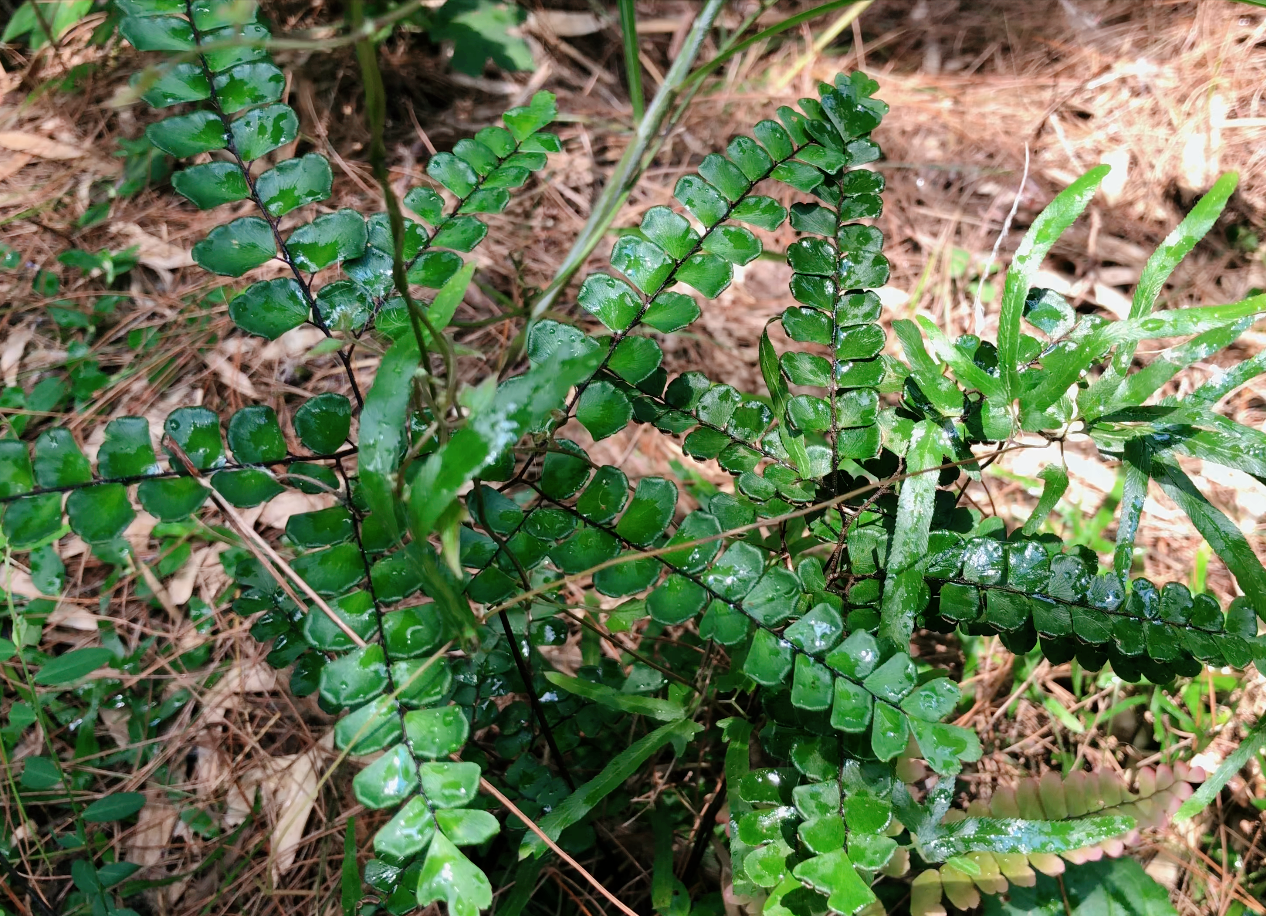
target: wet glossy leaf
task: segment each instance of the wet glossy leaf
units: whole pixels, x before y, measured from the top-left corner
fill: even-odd
[[[335,746],[352,754],[369,754],[395,744],[400,740],[403,734],[398,709],[394,701],[387,697],[380,697],[339,720],[335,726]]]
[[[276,414],[270,406],[252,405],[235,412],[228,425],[227,438],[229,447],[238,461],[244,464],[260,464],[282,460],[288,455],[284,434],[281,430]]]
[[[426,848],[435,834],[435,820],[424,796],[414,796],[388,823],[379,829],[374,838],[374,853],[388,863],[403,864]]]
[[[492,905],[492,887],[483,872],[466,858],[442,833],[436,833],[431,842],[417,885],[417,897],[419,905],[424,906],[443,900],[452,916],[478,916],[479,912]]]
[[[365,249],[368,237],[364,219],[355,210],[343,209],[322,216],[295,230],[287,240],[286,247],[297,266],[303,271],[316,272],[338,261],[351,259],[360,255]]]
[[[275,241],[270,226],[264,220],[257,217],[242,217],[228,224],[214,228],[206,238],[193,246],[192,255],[195,261],[206,270],[222,275],[236,277],[265,263],[276,255]]]
[[[295,139],[298,129],[298,119],[292,109],[279,103],[250,110],[233,122],[230,129],[235,148],[244,161],[252,161]]]
[[[125,485],[112,483],[93,486],[71,492],[66,501],[66,512],[71,529],[88,543],[100,543],[109,541],[121,535],[135,517]]]
[[[168,118],[146,128],[146,136],[155,147],[177,158],[186,158],[202,153],[225,148],[227,144],[227,135],[222,122],[213,111],[196,111],[191,113]]]
[[[406,713],[404,719],[405,732],[411,748],[418,755],[434,759],[444,758],[461,750],[469,735],[469,724],[460,707],[447,706],[442,708],[417,710]]]
[[[256,190],[262,202],[272,216],[281,216],[303,205],[327,199],[330,195],[332,187],[332,174],[328,161],[320,154],[310,153],[301,157],[285,160],[272,169],[263,173],[256,181]]]
[[[229,303],[229,315],[237,326],[250,333],[272,340],[307,320],[310,310],[303,289],[295,279],[288,277],[254,283]]]
[[[875,902],[877,898],[868,885],[860,878],[846,852],[841,849],[806,860],[795,867],[792,875],[822,893],[829,895],[828,905],[832,911],[850,916]]]
[[[627,397],[611,383],[604,381],[597,381],[588,385],[578,401],[576,412],[576,418],[596,440],[606,438],[625,428],[632,418],[632,407]]]
[[[358,801],[370,808],[377,809],[393,807],[408,799],[416,790],[419,784],[417,766],[405,745],[401,744],[390,750],[359,773],[353,780],[353,790]]]
[[[791,644],[780,639],[768,630],[760,629],[755,633],[743,668],[744,672],[757,683],[769,687],[775,687],[783,683],[791,672],[793,663],[793,650]]]
[[[241,169],[235,162],[211,162],[192,166],[174,174],[171,179],[173,188],[201,209],[209,209],[226,203],[246,199],[249,195],[249,188]]]
[[[389,682],[382,645],[372,644],[353,651],[325,665],[321,671],[319,689],[321,699],[327,708],[334,709],[356,708],[382,694]]]

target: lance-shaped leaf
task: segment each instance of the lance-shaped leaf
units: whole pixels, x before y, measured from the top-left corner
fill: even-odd
[[[607,796],[625,782],[653,754],[669,742],[679,743],[689,740],[703,727],[688,719],[680,719],[659,728],[630,745],[607,764],[599,774],[581,786],[541,820],[537,826],[555,842],[567,827],[577,823]],[[542,855],[549,848],[535,833],[528,833],[519,850],[520,859]]]
[[[412,484],[408,510],[410,528],[415,538],[425,538],[464,485],[486,467],[506,449],[514,445],[525,432],[538,426],[552,411],[561,407],[568,390],[590,376],[600,363],[601,353],[596,349],[559,347],[543,362],[531,368],[526,374],[508,380],[499,387],[495,396],[482,408],[472,412],[465,425],[434,453],[426,458]]]
[[[1230,172],[1221,176],[1149,258],[1141,273],[1130,308],[1129,317],[1140,318],[1151,312],[1167,280],[1181,261],[1207,233],[1217,221],[1238,183],[1238,173]],[[1134,345],[1127,343],[1121,347],[1114,361],[1114,366],[1119,375],[1125,375],[1134,354]]]
[[[1009,402],[1020,395],[1019,373],[1021,366],[1021,325],[1025,303],[1033,278],[1054,243],[1082,212],[1110,169],[1106,164],[1092,169],[1059,194],[1034,221],[1020,243],[1006,274],[998,333],[999,362],[1005,399]]]
[[[940,465],[943,452],[941,429],[931,421],[921,421],[914,427],[906,457],[906,479],[902,482],[898,501],[896,522],[886,568],[889,583],[893,583],[897,575],[911,569],[925,557],[927,553],[938,475],[934,470]],[[907,646],[912,633],[915,615],[919,611],[907,588],[885,587],[881,616],[880,634],[897,647]]]
[[[1259,616],[1266,620],[1266,570],[1239,528],[1207,499],[1196,487],[1189,477],[1175,465],[1154,456],[1151,462],[1152,475],[1166,493],[1188,516],[1219,558],[1227,565]]]

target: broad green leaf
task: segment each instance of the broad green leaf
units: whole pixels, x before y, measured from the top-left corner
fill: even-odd
[[[445,758],[461,750],[469,734],[469,722],[459,706],[446,706],[440,708],[416,710],[406,713],[404,719],[405,735],[414,754],[432,759]]]
[[[464,808],[439,809],[434,814],[438,827],[443,836],[456,846],[480,845],[495,836],[500,831],[500,823],[490,811]]]
[[[332,710],[357,708],[382,694],[388,684],[388,676],[383,647],[377,644],[371,644],[357,649],[329,662],[322,668],[319,686],[320,697],[325,707]]]
[[[567,691],[613,709],[636,715],[642,715],[668,722],[672,722],[685,718],[687,711],[678,703],[668,700],[620,692],[603,684],[569,676],[556,672],[545,672],[544,676],[551,683]]]
[[[196,111],[188,114],[170,117],[146,128],[146,136],[156,148],[177,158],[185,158],[214,150],[222,149],[227,145],[228,137],[220,117],[211,111]]]
[[[112,651],[99,647],[72,650],[52,658],[39,667],[32,678],[36,684],[48,686],[61,686],[73,683],[98,668],[109,664],[114,657]]]
[[[586,387],[577,404],[576,418],[596,440],[606,438],[625,428],[632,419],[632,407],[627,397],[611,383],[606,381],[597,381],[591,383]]]
[[[202,101],[210,97],[210,87],[200,64],[187,62],[160,68],[153,68],[136,73],[129,82],[132,87],[143,91],[142,98],[155,108],[165,108],[179,103]]]
[[[538,827],[555,842],[567,827],[579,822],[610,793],[618,788],[631,776],[655,753],[667,743],[690,740],[703,727],[688,719],[680,719],[660,727],[636,741],[615,756],[598,775],[580,787],[538,822]],[[546,852],[548,847],[537,835],[529,833],[524,839],[519,851],[519,858],[537,857]]]
[[[120,536],[136,517],[130,503],[126,486],[116,483],[106,483],[72,491],[66,501],[66,512],[72,530],[89,543],[104,543]]]
[[[1110,170],[1110,166],[1102,165],[1094,168],[1071,184],[1050,203],[1034,221],[1022,240],[1006,273],[998,335],[999,364],[1005,401],[1010,402],[1021,394],[1019,381],[1021,344],[1021,324],[1025,303],[1033,278],[1053,245],[1080,215]]]
[[[381,362],[373,384],[366,396],[359,427],[359,465],[363,491],[370,508],[392,540],[398,539],[400,533],[397,518],[397,473],[407,445],[405,421],[414,374],[420,365],[420,353],[416,341],[410,337],[404,337],[391,345]]]
[[[272,408],[262,405],[251,405],[235,412],[228,425],[227,436],[228,445],[237,460],[244,464],[261,464],[283,460],[288,454],[286,443],[276,415]]]
[[[465,857],[443,833],[437,832],[432,839],[417,884],[418,904],[424,907],[443,899],[451,916],[479,916],[480,911],[491,906],[493,897],[492,888],[485,874]]]
[[[139,51],[186,51],[196,46],[193,31],[187,20],[165,15],[143,18],[127,17],[119,23],[119,34]]]
[[[33,464],[34,480],[41,487],[47,488],[68,486],[89,482],[92,478],[91,469],[87,459],[82,453],[69,430],[60,427],[47,430],[38,437],[34,447]],[[148,429],[145,440],[148,446]],[[0,454],[0,463],[4,458]]]
[[[244,161],[252,161],[294,140],[298,131],[298,119],[292,109],[285,105],[278,103],[250,110],[233,122],[230,128],[234,146]]]
[[[84,808],[80,816],[86,823],[105,823],[123,820],[135,814],[143,808],[146,802],[145,796],[137,792],[116,792],[96,800]]]
[[[365,249],[368,237],[365,221],[355,210],[343,209],[318,217],[311,222],[296,229],[287,240],[286,248],[294,262],[302,271],[316,272],[338,261],[348,260],[359,256]]]
[[[240,64],[216,74],[214,80],[217,98],[221,108],[227,114],[235,113],[245,108],[277,101],[285,89],[285,75],[274,65],[265,61]]]
[[[435,820],[424,796],[414,795],[391,820],[377,831],[373,839],[374,852],[386,862],[401,865],[425,850],[435,835]],[[411,766],[417,767],[410,761]]]
[[[171,179],[173,188],[201,209],[208,209],[227,203],[245,199],[251,194],[241,169],[236,163],[219,161],[194,165],[174,174]]]
[[[878,900],[873,891],[859,876],[845,851],[840,849],[829,853],[805,860],[794,868],[793,875],[803,883],[828,896],[828,906],[834,912],[851,916]]]
[[[318,455],[332,454],[344,445],[350,434],[352,408],[347,396],[326,392],[309,399],[295,411],[293,422],[295,431],[304,447]],[[364,467],[362,463],[362,484],[364,482]],[[362,450],[362,462],[366,451]],[[364,422],[364,414],[362,410],[362,425]]]

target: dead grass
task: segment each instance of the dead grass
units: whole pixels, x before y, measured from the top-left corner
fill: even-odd
[[[878,79],[893,110],[877,137],[885,151],[890,317],[924,314],[952,333],[992,329],[989,304],[978,328],[967,283],[983,267],[1018,191],[1018,215],[999,248],[1004,262],[1033,216],[1068,180],[1102,160],[1120,173],[1053,253],[1045,282],[1067,291],[1081,309],[1120,314],[1147,255],[1220,171],[1237,169],[1242,182],[1225,219],[1179,271],[1165,297],[1169,305],[1233,301],[1266,282],[1261,252],[1232,245],[1226,230],[1266,231],[1266,11],[1231,3],[1191,2],[876,0],[853,30],[800,69],[816,29],[736,58],[674,131],[617,224],[630,225],[648,205],[668,203],[676,180],[712,150],[841,69],[862,66]],[[90,348],[114,381],[64,420],[94,452],[104,420],[126,413],[159,419],[176,406],[200,403],[229,410],[260,400],[282,411],[299,397],[346,385],[334,358],[308,354],[318,338],[297,331],[272,344],[235,334],[186,251],[226,213],[199,214],[162,186],[116,202],[108,223],[80,232],[75,221],[121,174],[115,139],[136,136],[155,115],[141,106],[109,106],[135,64],[127,50],[87,44],[96,16],[67,36],[58,51],[28,59],[11,52],[0,81],[0,239],[22,253],[24,270],[0,276],[0,372],[6,384],[29,388],[65,362],[69,345],[29,286],[36,268],[60,273],[63,299],[87,304],[102,288],[55,262],[63,250],[139,247],[142,266],[125,280],[128,308]],[[140,827],[116,837],[119,850],[169,881],[147,895],[155,913],[337,913],[337,871],[347,819],[355,815],[358,846],[367,847],[375,822],[350,796],[346,772],[331,773],[330,719],[309,700],[294,700],[231,611],[216,607],[213,631],[199,636],[184,618],[136,601],[137,576],[114,584],[105,605],[97,602],[103,571],[86,549],[70,550],[68,589],[45,630],[45,648],[86,646],[105,622],[131,647],[152,636],[190,648],[206,639],[224,676],[214,687],[159,660],[143,672],[165,692],[189,691],[156,757],[126,782],[152,799]],[[581,15],[567,20],[537,9],[533,30],[538,72],[473,80],[448,76],[440,51],[409,35],[384,48],[390,95],[393,174],[401,191],[419,181],[429,150],[449,147],[540,87],[558,93],[564,151],[491,227],[490,240],[475,254],[487,287],[517,303],[550,279],[630,136],[618,38],[610,25],[586,32],[585,3],[555,3]],[[1145,763],[1157,753],[1149,715],[1117,716],[1078,736],[1025,692],[1006,654],[991,644],[980,650],[970,722],[997,748],[972,777],[978,789],[1041,769],[1069,752],[1100,766]],[[1168,881],[1184,914],[1225,914],[1244,874],[1263,867],[1263,822],[1249,803],[1266,792],[1259,770],[1234,788],[1236,805],[1211,811],[1196,830],[1153,838],[1159,879]],[[336,168],[337,206],[379,207],[365,159],[357,70],[349,51],[284,56],[304,147],[326,153]],[[755,346],[767,319],[790,304],[784,265],[762,259],[749,266],[692,331],[661,340],[671,372],[697,368],[745,390],[759,388]],[[1183,515],[1155,493],[1145,518],[1145,569],[1160,581],[1189,580],[1199,542]],[[640,428],[599,446],[604,456],[632,472],[667,472],[672,461],[709,475],[669,438]],[[1244,475],[1202,469],[1190,468],[1254,538],[1266,511],[1266,487]],[[1053,456],[1033,450],[1000,463],[1013,476],[969,492],[1020,521],[1037,495],[1028,479]],[[657,28],[643,40],[648,61],[662,73],[694,5],[657,0],[638,7]],[[1108,499],[1116,478],[1085,445],[1066,451],[1075,482],[1071,497],[1088,518]],[[224,580],[214,548],[206,548],[172,597],[214,599]],[[462,361],[471,377],[486,373],[515,330],[502,323],[463,332],[461,341],[493,358]],[[1228,414],[1257,428],[1266,423],[1266,384],[1258,379],[1221,405]],[[1224,700],[1244,723],[1266,710],[1262,678],[1253,673]],[[1030,681],[1070,708],[1076,705],[1069,666],[1044,667]],[[1266,336],[1254,333],[1171,389],[1182,394],[1221,364],[1256,353]],[[221,836],[211,837],[176,818],[169,796],[203,805]],[[321,8],[281,2],[271,8],[282,29],[314,25]],[[66,879],[28,860],[24,868],[50,902],[66,893]],[[130,532],[143,563],[158,564],[162,548],[143,524]],[[264,534],[277,535],[286,515],[267,509],[245,513]],[[1211,558],[1207,586],[1224,598],[1235,592],[1224,566]],[[474,322],[493,311],[487,295],[472,294],[457,317]],[[1239,874],[1205,855],[1216,847],[1233,849],[1244,864]],[[923,653],[959,666],[960,648],[931,642]],[[1085,709],[1108,709],[1113,696],[1103,690],[1086,693]],[[1211,765],[1230,748],[1232,727],[1207,751]],[[377,357],[366,351],[355,365],[364,388]],[[151,349],[129,347],[129,331],[156,335]],[[81,78],[73,93],[46,88],[73,73]],[[256,785],[265,788],[257,811],[248,802]],[[575,898],[567,873],[551,879]],[[7,831],[19,825],[6,807]]]

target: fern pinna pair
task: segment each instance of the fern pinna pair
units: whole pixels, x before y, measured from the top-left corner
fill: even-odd
[[[485,237],[486,223],[559,147],[548,93],[429,161],[431,183],[408,192],[404,239],[394,239],[387,215],[328,208],[333,172],[321,153],[277,157],[304,142],[253,6],[219,0],[119,0],[122,34],[137,50],[172,55],[137,74],[135,92],[167,115],[146,130],[154,146],[189,163],[171,182],[193,205],[237,213],[192,249],[198,265],[228,278],[276,263],[232,297],[228,313],[241,331],[271,339],[308,322],[336,341],[352,398],[328,391],[291,406],[288,433],[270,406],[248,406],[225,420],[207,408],[179,408],[158,434],[136,416],[111,420],[93,467],[64,428],[0,440],[0,525],[10,550],[48,556],[73,531],[107,564],[131,564],[124,534],[139,507],[166,523],[198,513],[209,498],[249,508],[292,488],[328,495],[329,507],[290,517],[284,547],[304,594],[286,584],[287,571],[244,548],[225,554],[234,585],[222,598],[270,645],[269,662],[291,670],[290,688],[336,714],[335,747],[362,764],[351,785],[360,804],[392,813],[373,836],[360,911],[402,914],[441,899],[459,916],[490,908],[514,916],[528,903],[550,846],[480,789],[482,776],[560,847],[579,854],[593,846],[592,815],[635,811],[621,786],[673,747],[723,745],[729,846],[716,863],[728,896],[768,915],[879,912],[909,894],[918,913],[965,905],[1105,848],[1137,826],[1137,801],[1185,787],[1200,774],[1166,767],[1127,788],[1075,773],[981,809],[951,810],[957,772],[982,754],[977,734],[949,722],[961,704],[958,683],[911,656],[915,629],[997,636],[1009,650],[1158,682],[1265,660],[1266,572],[1241,531],[1194,487],[1178,459],[1192,456],[1266,478],[1266,436],[1215,413],[1219,399],[1266,367],[1258,356],[1210,380],[1182,401],[1147,402],[1180,370],[1232,343],[1266,307],[1264,296],[1229,305],[1152,312],[1167,276],[1214,222],[1236,182],[1222,178],[1147,263],[1128,319],[1108,322],[1030,284],[1047,251],[1086,206],[1106,168],[1081,177],[1036,219],[1007,272],[997,342],[948,335],[925,318],[891,322],[905,360],[889,355],[876,292],[889,278],[877,218],[884,184],[871,134],[888,110],[865,75],[844,76],[703,160],[675,189],[680,208],[655,207],[613,243],[610,271],[588,276],[575,297],[587,316],[536,321],[527,331],[527,368],[497,384],[459,385],[449,324],[475,269],[463,257]],[[1061,463],[1047,466],[1039,506],[1021,529],[962,506],[952,483],[983,473],[974,449],[1060,441],[1086,435],[1126,473],[1114,569],[1041,529],[1069,483]],[[669,378],[656,337],[686,330],[710,300],[764,249],[757,235],[790,224],[791,307],[771,319],[758,351],[767,393],[747,395],[693,370]],[[1143,498],[1153,479],[1190,516],[1245,592],[1224,611],[1212,596],[1130,577]],[[582,442],[616,435],[632,423],[650,424],[733,475],[733,491],[641,478],[591,460]],[[693,855],[674,856],[672,812],[662,812],[652,903],[663,913],[720,905]],[[580,629],[584,664],[576,678],[555,672],[542,652]],[[371,340],[386,352],[364,398],[350,367],[353,348]],[[1132,365],[1139,340],[1189,337],[1140,370]],[[687,839],[708,855],[706,822]],[[639,651],[621,634],[636,625],[644,638]],[[925,793],[923,760],[941,778]]]

